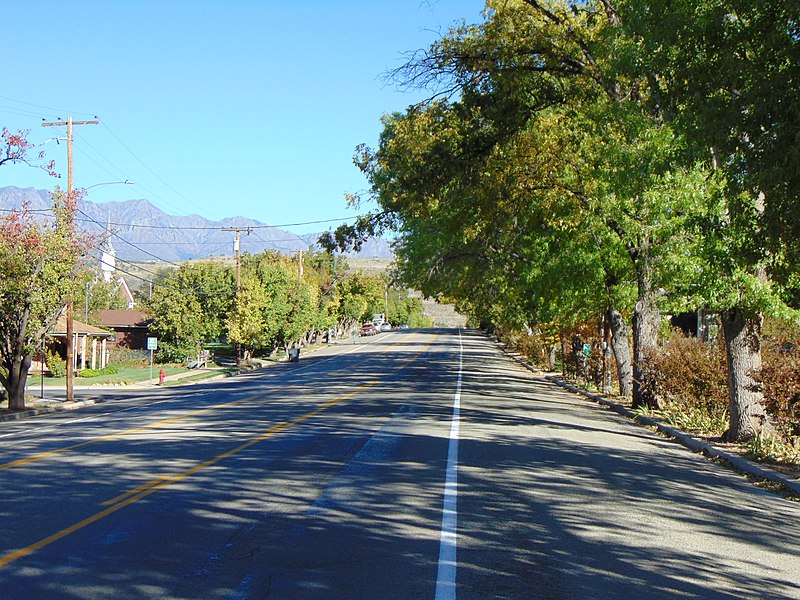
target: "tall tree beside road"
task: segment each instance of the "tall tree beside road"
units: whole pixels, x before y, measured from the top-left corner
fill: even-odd
[[[380,310],[374,310],[382,305],[387,282],[384,277],[366,274],[359,272],[354,272],[346,276],[337,282],[337,293],[338,299],[337,318],[341,329],[346,332],[351,330],[360,320],[371,319],[373,312],[384,312]]]
[[[75,199],[67,199],[65,194],[57,188],[52,195],[54,219],[43,223],[35,220],[26,208],[0,216],[0,338],[0,380],[8,396],[10,410],[23,410],[25,406],[25,389],[34,349],[40,345],[44,336],[62,312],[67,295],[73,291],[80,259],[87,249],[90,240],[79,233],[74,226]]]
[[[153,321],[150,327],[150,332],[159,338],[158,359],[163,362],[176,361],[195,356],[205,342],[221,337],[225,330],[225,321],[235,293],[234,274],[232,268],[210,261],[180,266],[176,271],[165,278],[161,285],[155,287],[150,305]]]
[[[683,141],[639,100],[640,81],[613,73],[600,43],[606,30],[617,25],[617,16],[606,3],[543,3],[521,0],[491,3],[485,24],[457,27],[399,71],[399,79],[410,85],[431,85],[446,97],[458,91],[458,99],[433,101],[386,120],[378,151],[362,150],[356,160],[372,184],[371,196],[383,209],[336,234],[332,242],[360,236],[386,226],[403,232],[400,251],[415,256],[403,266],[432,285],[459,286],[463,289],[432,289],[489,309],[489,317],[509,316],[518,321],[576,313],[570,302],[579,301],[585,307],[609,313],[615,329],[625,326],[618,310],[633,315],[634,361],[633,385],[634,405],[656,405],[647,364],[657,342],[661,288],[690,269],[688,223],[714,203],[698,202],[704,191],[703,165],[682,165]],[[567,278],[560,275],[554,295],[545,287],[555,281],[552,264],[587,261]],[[624,291],[633,285],[638,292],[631,306],[617,306],[629,297]],[[614,344],[619,366],[626,363],[624,343]],[[445,269],[460,283],[444,283],[441,277],[430,277]]]
[[[226,319],[226,328],[228,341],[235,344],[241,344],[244,351],[243,359],[246,363],[252,355],[253,351],[267,347],[271,341],[267,336],[267,326],[264,314],[264,308],[268,302],[267,294],[265,286],[255,274],[246,271],[242,276],[239,288],[236,293],[236,297],[231,310]]]
[[[703,283],[706,306],[721,313],[728,363],[731,423],[727,436],[733,440],[745,440],[768,428],[761,387],[752,377],[761,365],[760,344],[763,313],[788,313],[779,296],[782,288],[797,288],[800,247],[796,242],[800,231],[800,47],[798,43],[798,6],[795,0],[760,3],[737,0],[704,0],[689,2],[618,0],[621,25],[611,38],[617,70],[647,80],[647,102],[661,111],[665,118],[694,142],[696,154],[709,154],[727,182],[726,198],[718,219],[707,224]]]
[[[259,347],[277,348],[281,347],[286,348],[300,341],[307,333],[320,325],[320,313],[318,299],[318,290],[316,286],[301,279],[298,266],[296,262],[273,251],[244,257],[242,269],[244,274],[252,281],[249,298],[241,298],[252,303],[248,308],[241,306],[237,315],[240,319],[237,324],[229,320],[230,331],[243,332],[248,330],[247,322],[257,318],[253,316],[247,317],[243,312],[248,310],[258,312],[263,329],[259,337],[261,342]],[[252,330],[253,322],[248,329]]]

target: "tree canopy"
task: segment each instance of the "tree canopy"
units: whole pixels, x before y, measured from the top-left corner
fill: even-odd
[[[38,222],[26,207],[0,217],[0,338],[0,382],[8,395],[9,409],[20,410],[25,408],[25,388],[34,348],[40,345],[44,336],[51,328],[63,309],[68,295],[74,292],[80,260],[90,241],[77,230],[74,223],[75,202],[57,188],[52,195],[53,207],[53,219]]]
[[[791,159],[776,160],[781,147],[791,153],[797,87],[786,87],[795,78],[797,26],[784,2],[778,11],[731,2],[681,3],[608,2],[509,0],[488,3],[484,23],[459,25],[392,74],[400,84],[431,89],[432,99],[385,118],[378,148],[360,147],[355,159],[372,186],[365,197],[380,207],[351,226],[342,227],[325,240],[329,246],[345,247],[386,228],[398,231],[399,277],[428,295],[452,297],[479,322],[527,327],[528,323],[555,322],[562,328],[603,314],[624,340],[624,315],[631,319],[633,338],[633,404],[656,406],[649,360],[656,348],[661,311],[703,307],[719,311],[735,325],[725,329],[729,356],[748,354],[761,312],[785,309],[778,294],[796,279],[786,241],[791,235],[789,206],[797,206],[785,189],[798,172],[776,174],[775,165],[792,165]],[[745,372],[757,364],[731,360],[731,402],[752,421],[759,420],[757,393],[740,402],[752,387]],[[735,61],[753,52],[747,45],[747,23],[765,35],[770,14],[777,19],[782,32],[756,46],[771,57],[754,60],[737,75]],[[750,436],[761,425],[731,421],[732,437]],[[787,94],[768,97],[761,87],[770,80]],[[618,366],[625,362],[626,344],[614,344]],[[700,50],[687,59],[695,42]]]

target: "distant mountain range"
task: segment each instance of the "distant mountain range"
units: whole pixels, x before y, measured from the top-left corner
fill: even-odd
[[[241,228],[241,251],[255,254],[270,248],[290,255],[315,245],[320,233],[299,235],[243,217],[233,217],[218,221],[212,221],[196,215],[184,216],[169,215],[145,199],[97,204],[87,200],[80,200],[77,219],[81,227],[91,233],[99,235],[108,228],[112,231],[111,241],[119,259],[138,262],[164,261],[173,262],[218,256],[230,256],[234,254],[233,245],[234,232],[222,228]],[[10,186],[0,188],[0,210],[19,209],[26,201],[32,211],[48,210],[52,204],[48,191]],[[389,242],[374,237],[364,244],[361,252],[352,256],[375,258],[391,258],[393,254]],[[248,227],[256,228],[248,234],[243,230]]]

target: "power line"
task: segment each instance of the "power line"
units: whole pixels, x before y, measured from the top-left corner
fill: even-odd
[[[131,246],[144,252],[139,246],[155,245],[167,245],[227,246],[228,242],[224,240],[188,241],[148,242],[130,242],[114,232],[110,232],[112,236]],[[255,240],[242,240],[242,244],[250,244],[254,245],[261,243],[266,245],[283,244],[293,242],[304,241],[299,237],[268,240],[253,232]],[[78,209],[79,214],[84,214],[86,218],[76,218],[75,221],[95,224],[104,229],[107,225],[121,226],[125,227],[130,225],[111,222],[105,224],[100,222]],[[176,230],[186,229],[190,230],[199,229],[215,231],[215,230],[224,231],[224,228],[190,228],[155,226],[144,226],[132,225],[132,227],[145,227]],[[54,218],[50,209],[30,209],[27,213],[39,215],[49,218]],[[18,212],[18,209],[0,209],[1,213],[9,213]],[[275,225],[277,226],[255,227],[257,229],[285,227],[289,225]],[[163,262],[170,262],[155,256]]]
[[[110,222],[107,224],[116,226],[129,228],[152,229],[180,231],[224,231],[226,226],[174,226]],[[291,223],[271,225],[241,225],[241,230],[246,228],[255,230],[264,229],[277,229],[285,227],[300,226],[347,221],[359,218],[359,215],[347,217]]]
[[[93,114],[84,112],[61,109],[37,104],[19,100],[9,97],[0,95],[0,99],[37,108],[42,108],[56,113],[73,114],[89,116]],[[41,113],[33,113],[37,116],[41,116]]]
[[[89,146],[95,153],[106,161],[110,167],[118,171],[114,173],[95,159],[91,154],[82,149],[78,149],[84,156],[113,178],[116,179],[130,179],[120,174],[124,173],[106,157],[89,143],[83,136],[76,136],[81,140],[82,144]]]
[[[163,206],[180,213],[185,210],[181,207],[168,201],[162,196],[139,182],[133,186],[139,189],[155,204],[160,208]],[[111,167],[121,173],[125,172],[101,152],[89,144],[99,157],[106,161]],[[121,175],[114,175],[106,168],[101,165],[88,154],[84,152],[87,158],[91,160],[107,173],[117,178],[124,179],[140,179]]]
[[[120,137],[115,134],[105,122],[103,122],[103,126],[138,162],[171,191],[196,208],[202,211],[207,210],[197,204],[174,188],[145,163],[139,156],[135,154],[131,148],[126,145]]]
[[[164,259],[141,248],[139,248],[134,244],[123,238],[114,232],[109,230],[110,235],[117,238],[123,242],[129,245],[143,253],[165,263],[171,264],[175,266],[181,266],[173,263]],[[80,209],[77,209],[77,212],[86,216],[89,221],[99,225],[101,228],[105,226],[88,215]]]
[[[159,283],[153,280],[141,276],[121,268],[115,267],[115,271],[118,271],[136,279],[152,285],[155,287],[159,287],[186,294],[187,293],[193,294],[199,296],[223,296],[227,293],[221,292],[206,292],[195,289],[185,288],[180,288],[164,283]],[[102,260],[102,258],[89,254],[89,255],[98,260]]]

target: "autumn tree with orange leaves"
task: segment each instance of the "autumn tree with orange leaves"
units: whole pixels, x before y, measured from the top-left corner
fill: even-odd
[[[25,388],[34,350],[57,319],[75,280],[80,259],[87,249],[89,240],[75,228],[74,218],[77,196],[70,198],[57,187],[52,194],[52,216],[40,220],[25,206],[0,216],[0,337],[0,381],[8,397],[9,410],[25,410]],[[26,139],[26,132],[11,133],[4,127],[0,152],[0,164],[21,163],[40,168],[54,174],[52,162],[43,163],[43,155],[28,157],[34,146]]]

